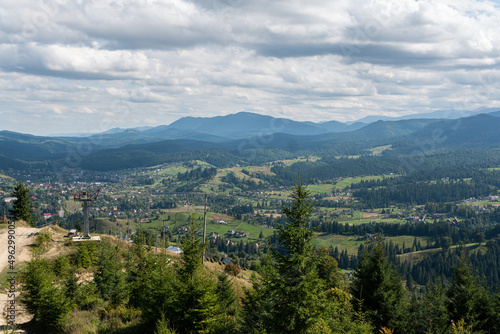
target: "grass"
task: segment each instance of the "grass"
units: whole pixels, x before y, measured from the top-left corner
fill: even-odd
[[[441,252],[443,251],[442,248],[431,248],[433,249],[428,249],[420,251],[407,253],[398,255],[401,261],[412,261],[414,264],[420,262],[422,259],[431,254]],[[481,251],[480,247],[481,248],[479,243],[472,243],[464,245],[468,248],[469,248],[474,251],[474,250]],[[450,249],[455,249],[459,247],[463,247],[460,245],[455,245],[450,247]]]
[[[261,232],[265,238],[273,234],[273,229],[262,228],[261,226],[249,224],[241,221],[235,220],[231,217],[226,215],[208,212],[207,217],[207,235],[213,232],[230,239],[233,241],[238,241],[242,240],[246,242],[259,240],[258,238]],[[189,212],[177,211],[162,215],[159,220],[153,220],[149,223],[144,223],[140,226],[145,229],[160,229],[163,223],[162,218],[169,219],[165,221],[165,224],[175,235],[181,227],[187,227],[190,225]],[[224,236],[229,230],[233,230],[246,233],[250,233],[250,237],[239,238]],[[203,218],[203,212],[194,212],[194,219],[195,225],[199,226],[199,232],[202,232]],[[212,222],[212,220],[224,220],[229,223],[226,225]],[[137,225],[136,222],[131,228]]]
[[[307,185],[307,190],[310,191],[311,195],[321,194],[326,193],[332,193],[330,192],[334,191],[334,186],[331,184],[324,184],[320,185]]]
[[[20,283],[19,282],[19,277],[17,277],[22,270],[27,266],[26,262],[23,262],[19,263],[15,263],[14,267],[14,271],[9,269],[9,266],[5,267],[3,271],[0,274],[0,289],[3,290],[9,289],[10,285],[9,279],[13,274],[13,272],[17,273],[16,274],[16,284]]]
[[[360,181],[379,180],[385,179],[383,178],[387,176],[378,175],[374,175],[376,176],[367,176],[351,178],[345,178],[339,181],[335,184],[335,189],[342,189],[348,186],[351,186],[351,184],[356,184],[362,182]]]
[[[326,235],[318,233],[316,237],[312,241],[313,245],[319,247],[323,247],[328,248],[332,246],[334,247],[338,247],[339,251],[347,250],[348,255],[357,255],[360,244],[370,243],[374,239],[370,239],[363,236],[351,235],[334,235],[332,234]],[[387,237],[383,240],[388,243],[392,241],[393,245],[399,245],[402,249],[403,245],[406,247],[411,247],[415,238],[414,236],[404,235],[403,236],[391,237]],[[417,237],[417,241],[419,241],[424,248],[426,244],[426,238]]]
[[[11,181],[15,181],[16,180],[11,177],[3,174],[0,174],[0,179],[3,179]]]
[[[371,152],[373,156],[378,156],[382,154],[385,150],[387,150],[391,149],[392,145],[386,145],[384,146],[380,146],[369,149],[366,150]]]

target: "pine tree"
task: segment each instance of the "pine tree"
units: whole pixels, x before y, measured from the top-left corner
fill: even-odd
[[[172,326],[179,333],[205,333],[218,324],[222,311],[217,299],[215,281],[203,270],[202,257],[206,244],[203,244],[196,235],[197,229],[192,218],[191,218],[191,227],[182,246],[183,251],[180,265],[176,269],[176,278],[174,282],[174,295],[166,313],[170,318]]]
[[[15,187],[11,196],[16,198],[13,202],[13,209],[9,212],[15,220],[23,220],[35,228],[36,222],[34,219],[33,214],[34,210],[30,198],[29,189],[26,187],[22,181]]]
[[[49,328],[54,328],[58,326],[65,314],[70,311],[70,303],[63,290],[54,283],[55,277],[54,273],[50,270],[50,262],[47,260],[42,260],[35,258],[27,263],[27,267],[23,272],[21,281],[23,294],[21,295],[21,299],[27,310],[34,315],[34,319],[43,326]]]
[[[369,253],[366,252],[359,263],[350,287],[351,293],[353,295],[355,307],[367,313],[375,326],[379,328],[386,327],[393,329],[397,329],[404,328],[405,314],[406,316],[404,301],[405,297],[405,293],[400,275],[390,266],[385,255],[385,248],[381,241],[377,241]]]
[[[332,332],[333,328],[343,331],[353,324],[345,308],[340,309],[334,300],[328,298],[328,287],[324,280],[319,277],[318,270],[319,256],[313,253],[311,241],[314,236],[314,231],[307,228],[314,208],[309,198],[309,193],[300,181],[292,191],[293,202],[291,207],[282,207],[283,213],[287,220],[287,225],[277,228],[276,238],[280,243],[270,250],[270,261],[265,262],[270,264],[259,279],[254,280],[253,289],[247,291],[243,303],[245,327],[254,332],[279,333],[327,333]],[[353,326],[359,329],[358,333],[367,332],[360,327]],[[336,317],[337,313],[342,313],[342,319]]]
[[[447,303],[447,307],[451,320],[456,321],[464,320],[466,325],[470,325],[475,332],[482,330],[487,330],[492,320],[489,313],[492,308],[492,300],[489,298],[487,290],[478,282],[472,274],[471,268],[463,255],[460,260],[459,265],[454,268],[454,273],[447,294],[448,299]]]
[[[117,305],[123,302],[127,296],[127,286],[125,280],[125,274],[122,272],[123,266],[121,261],[119,249],[108,243],[102,244],[99,252],[95,270],[94,271],[94,280],[104,300],[110,300],[112,304]]]

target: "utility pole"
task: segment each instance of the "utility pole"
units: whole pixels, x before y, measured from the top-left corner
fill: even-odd
[[[204,217],[203,234],[203,244],[205,245],[206,241],[206,223],[207,205],[207,194],[205,194],[204,212]],[[202,258],[202,264],[206,256],[206,246],[204,249],[204,250]]]
[[[206,239],[206,223],[207,205],[207,194],[205,194],[204,212],[204,217],[203,234],[203,242],[205,245]]]

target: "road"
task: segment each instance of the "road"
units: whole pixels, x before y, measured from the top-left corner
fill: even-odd
[[[16,227],[14,231],[15,240],[15,257],[16,263],[18,263],[30,260],[31,254],[27,246],[33,244],[35,241],[40,229],[34,228]],[[8,262],[9,258],[8,229],[5,229],[0,232],[0,272],[7,268],[9,263]],[[7,324],[5,317],[6,313],[6,302],[9,300],[5,290],[0,293],[0,310],[2,314],[0,317],[0,329]],[[31,316],[21,313],[19,313],[16,319],[16,323],[23,323],[30,320]],[[19,302],[16,300],[16,307],[20,308]],[[16,289],[20,288],[17,284]],[[16,292],[16,298],[18,295]]]
[[[62,200],[60,200],[58,201],[61,208],[59,212],[59,217],[62,218],[64,217],[64,213],[65,213],[64,209],[62,205]]]

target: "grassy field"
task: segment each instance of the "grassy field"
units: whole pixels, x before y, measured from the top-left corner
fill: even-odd
[[[442,248],[431,248],[433,249],[428,249],[420,251],[402,254],[398,255],[401,261],[412,261],[413,264],[420,262],[422,259],[431,254],[441,252],[443,251]],[[481,251],[481,246],[477,243],[471,243],[466,245],[466,247],[473,251]],[[461,247],[463,246],[456,245],[449,248],[452,249],[456,249],[457,247]]]
[[[359,236],[331,235],[333,234],[327,235],[317,234],[316,238],[312,242],[314,246],[328,248],[331,246],[338,247],[339,251],[346,249],[349,256],[350,255],[357,255],[359,246],[362,244],[371,242],[374,240],[365,237]],[[406,247],[412,247],[415,236],[404,236],[391,237],[387,237],[383,240],[388,243],[392,241],[394,245],[399,245],[402,249],[403,245]],[[426,245],[426,238],[417,237],[417,241],[420,241],[422,246],[425,247]]]
[[[330,193],[334,191],[334,185],[330,184],[323,184],[321,185],[307,185],[307,190],[309,190],[311,194],[311,195],[327,193]]]
[[[249,238],[242,238],[228,237],[234,241],[244,240],[245,242],[250,240],[253,241],[258,240],[259,234],[262,232],[265,238],[273,234],[273,230],[264,228],[260,226],[246,223],[239,221],[233,220],[232,217],[223,214],[211,213],[207,213],[207,235],[214,232],[223,237],[230,229],[239,232],[250,233]],[[149,223],[142,223],[140,228],[149,229],[161,229],[163,222],[161,219],[166,219],[165,224],[169,230],[171,230],[174,235],[177,235],[177,231],[183,226],[188,227],[190,224],[190,212],[172,212],[164,215],[157,220],[153,220]],[[202,232],[203,222],[203,212],[194,212],[194,222],[199,228],[199,232]],[[212,220],[224,220],[228,222],[227,226],[224,224],[213,223]],[[100,221],[100,223],[107,226],[114,223],[108,222],[110,221],[105,219]],[[135,229],[137,225],[135,222],[130,224],[131,229]],[[121,231],[125,231],[123,227]]]
[[[335,184],[335,189],[342,189],[348,186],[351,186],[351,184],[355,184],[360,183],[363,179],[363,181],[376,180],[381,180],[385,177],[381,175],[377,175],[375,176],[367,176],[351,178],[345,178],[339,181]]]
[[[381,146],[375,147],[366,151],[370,151],[373,156],[378,156],[382,154],[385,150],[387,150],[391,149],[392,145],[384,145],[386,146]]]
[[[282,163],[287,166],[291,165],[298,162],[305,162],[307,161],[314,162],[320,159],[319,157],[314,156],[310,156],[308,157],[300,157],[296,159],[289,159],[277,161],[273,162],[276,163]]]
[[[15,181],[12,177],[4,175],[5,174],[0,174],[0,179],[3,179],[11,181]]]
[[[11,283],[7,280],[12,276],[12,271],[10,270],[8,266],[6,266],[2,272],[0,274],[0,288],[1,290],[5,290],[9,288]],[[20,263],[16,263],[15,266],[15,272],[19,273],[20,272],[27,266],[26,262],[22,262]]]

